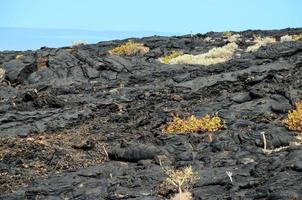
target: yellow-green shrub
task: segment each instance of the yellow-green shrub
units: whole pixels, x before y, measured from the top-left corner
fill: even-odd
[[[182,51],[173,51],[171,52],[167,55],[161,58],[160,61],[165,64],[169,64],[172,59],[177,57],[184,54],[183,53]]]
[[[222,33],[223,37],[226,37],[227,38],[231,36],[233,34],[229,31],[226,31]]]
[[[124,44],[109,51],[110,54],[115,55],[126,56],[143,55],[149,52],[149,48],[144,46],[144,45],[145,44],[132,41],[129,41]]]
[[[203,116],[205,117],[198,119],[193,115],[185,119],[181,119],[180,117],[176,116],[174,116],[172,121],[170,122],[164,127],[163,132],[168,134],[179,133],[208,132],[213,132],[218,130],[223,127],[223,123],[220,117],[216,116],[216,115],[212,117],[209,115]]]
[[[302,132],[302,101],[296,103],[296,109],[291,111],[290,110],[286,119],[285,118],[285,122],[287,125],[289,130],[295,131]]]

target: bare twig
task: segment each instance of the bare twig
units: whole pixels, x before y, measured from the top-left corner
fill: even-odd
[[[109,156],[104,145],[102,145],[102,147],[104,151],[106,156],[106,160],[109,160]]]
[[[265,152],[267,149],[267,144],[265,134],[265,132],[261,132],[263,140],[263,148]]]
[[[228,171],[226,171],[226,173],[229,178],[232,184],[233,181],[232,178],[232,172]]]
[[[213,137],[212,133],[210,133],[208,134],[210,142],[214,141],[213,140],[213,138],[212,135]]]
[[[300,139],[298,135],[296,138],[298,141],[298,142],[289,142],[291,143],[287,146],[282,146],[278,148],[272,149],[263,149],[263,152],[267,154],[270,154],[282,151],[283,150],[285,150],[291,147],[297,147],[302,145],[302,143],[300,142],[299,141],[301,141],[302,141],[301,138]]]
[[[160,157],[159,160],[159,164],[162,168],[162,163]]]

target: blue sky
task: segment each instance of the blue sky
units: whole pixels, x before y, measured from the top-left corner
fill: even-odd
[[[158,33],[183,34],[213,31],[218,31],[256,29],[277,29],[291,27],[302,27],[302,0],[255,0],[249,1],[245,0],[187,0],[183,1],[177,0],[152,0],[147,1],[141,0],[37,0],[0,0],[0,27],[46,28],[57,29],[70,29],[124,31],[151,31],[148,33]],[[79,39],[85,39],[85,37]]]
[[[302,0],[254,0],[250,1],[238,0],[187,0],[183,1],[173,0],[152,0],[147,1],[141,0],[38,0],[0,0],[0,26],[21,27],[56,28],[100,30],[157,31],[179,33],[217,31],[253,29],[272,29],[290,27],[302,27]]]

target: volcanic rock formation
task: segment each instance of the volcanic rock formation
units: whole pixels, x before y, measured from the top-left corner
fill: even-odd
[[[185,54],[205,54],[214,48],[222,47],[230,43],[224,33],[212,33],[173,37],[165,37],[155,36],[131,40],[142,43],[149,50],[142,55],[127,56],[108,54],[110,50],[123,44],[127,41],[112,41],[54,49],[45,47],[38,50],[21,52],[9,51],[0,52],[0,199],[125,199],[150,200],[171,198],[177,191],[172,188],[162,188],[161,184],[166,178],[163,167],[179,168],[189,166],[199,175],[197,182],[189,189],[194,199],[302,199],[302,155],[301,138],[298,133],[288,130],[283,121],[289,110],[294,109],[294,103],[302,99],[302,41],[289,41],[279,42],[283,35],[302,34],[302,29],[286,29],[271,31],[250,31],[239,32],[240,40],[236,39],[237,49],[226,61],[208,65],[174,64],[162,64],[159,59],[173,51],[181,51]],[[207,114],[216,114],[224,121],[224,127],[212,133],[210,138],[208,133],[183,133],[167,134],[162,131],[173,115],[202,117]],[[252,52],[245,51],[253,42],[254,36],[261,37],[271,36],[277,39],[275,43],[265,45]],[[264,151],[264,143],[263,134],[265,138],[268,151]],[[232,180],[228,177],[231,171]]]

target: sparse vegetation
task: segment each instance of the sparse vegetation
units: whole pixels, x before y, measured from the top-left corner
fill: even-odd
[[[9,191],[14,190],[21,185],[22,182],[27,182],[38,176],[46,176],[59,173],[67,169],[76,169],[90,166],[102,163],[109,157],[104,150],[107,145],[101,142],[99,136],[90,134],[89,128],[93,123],[105,123],[102,125],[107,126],[105,121],[103,122],[101,118],[95,118],[93,120],[68,130],[62,130],[54,134],[49,134],[49,132],[23,137],[0,136],[0,159],[1,161],[7,157],[17,158],[23,161],[17,166],[19,170],[31,171],[33,173],[17,174],[10,171],[2,171],[8,175],[0,176],[0,182],[6,184],[0,184],[0,190],[2,195],[3,190]],[[52,156],[57,155],[57,153],[62,153],[53,161]],[[82,150],[90,146],[94,147],[88,151]],[[4,181],[5,176],[9,178],[6,183]]]
[[[232,57],[235,51],[238,47],[236,43],[230,43],[222,47],[216,47],[210,50],[206,53],[197,55],[185,54],[177,57],[170,60],[169,64],[196,64],[208,66],[209,65],[226,62],[227,61]]]
[[[22,59],[24,56],[25,55],[19,54],[15,56],[15,59]]]
[[[87,44],[87,42],[86,41],[82,41],[78,40],[80,41],[73,41],[72,43],[72,47],[74,47]]]
[[[232,42],[237,42],[241,39],[241,35],[239,34],[235,34],[230,36],[227,38],[227,41]]]
[[[4,69],[0,67],[0,81],[4,78],[5,74],[5,70]]]
[[[109,51],[109,53],[113,55],[128,56],[143,55],[149,52],[149,48],[144,46],[144,44],[143,43],[139,43],[132,41],[128,41],[128,42],[124,44]]]
[[[295,41],[297,41],[302,40],[302,33],[298,34],[292,35],[285,35],[280,38],[280,42]]]
[[[184,191],[188,190],[198,179],[198,175],[197,173],[193,171],[192,166],[189,166],[182,169],[164,169],[164,171],[168,177],[165,179],[164,184],[167,185],[171,185],[177,188],[177,189],[180,195],[183,191]]]
[[[302,32],[302,28],[261,31],[248,30],[240,33],[241,37],[237,42],[238,48],[233,51],[228,62],[209,66],[199,65],[170,65],[171,62],[184,54],[203,55],[203,59],[208,61],[211,54],[221,58],[221,51],[233,38],[236,46],[236,34],[223,38],[222,33],[212,32],[204,34],[177,36],[152,36],[132,41],[143,43],[141,47],[150,47],[150,52],[144,55],[130,56],[110,55],[108,51],[125,44],[128,40],[103,42],[75,47],[52,48],[46,47],[37,50],[17,51],[5,51],[0,53],[0,109],[1,113],[0,134],[0,199],[28,198],[47,199],[61,194],[62,198],[97,199],[155,199],[178,200],[209,199],[255,199],[262,197],[290,199],[293,195],[299,199],[301,179],[302,131],[302,97],[301,83],[300,54],[299,47],[302,43],[293,41],[293,35]],[[256,54],[245,52],[247,46],[255,44],[253,34],[275,37],[278,43],[261,48]],[[204,42],[206,36],[211,36],[210,42]],[[281,43],[281,36],[285,36],[284,40],[292,41]],[[18,54],[23,54],[24,58],[16,59]],[[80,191],[73,194],[69,191]]]
[[[302,33],[298,34],[292,35],[292,37],[294,41],[298,41],[302,40]]]
[[[71,47],[72,48],[65,48],[64,50],[69,53],[72,54],[75,52],[75,48]]]
[[[284,42],[293,41],[293,37],[290,35],[285,35],[281,37],[280,38],[280,42]]]
[[[229,38],[232,34],[230,31],[226,31],[222,33],[223,37]]]
[[[173,51],[171,52],[167,55],[161,58],[160,61],[165,64],[169,64],[171,60],[172,59],[177,57],[184,54],[183,53],[182,51]]]
[[[254,42],[256,44],[249,46],[246,50],[246,52],[254,52],[258,50],[261,46],[267,46],[265,45],[276,43],[276,39],[273,37],[265,37],[263,38],[259,37],[255,37]]]
[[[296,108],[295,110],[289,111],[287,118],[283,121],[287,124],[289,130],[300,132],[302,132],[302,101],[296,103]]]
[[[221,118],[216,115],[212,117],[209,115],[204,116],[204,117],[199,119],[192,115],[186,119],[182,119],[178,116],[174,116],[172,121],[167,124],[167,125],[163,130],[163,132],[169,134],[175,133],[179,133],[208,132],[213,132],[218,130],[223,127],[223,123],[221,119]]]
[[[208,37],[205,38],[204,41],[209,42],[214,40],[212,38],[208,36]]]
[[[223,36],[224,39],[225,37],[224,41],[235,42],[239,41],[241,37],[241,35],[239,34],[232,34],[232,32],[226,31],[227,32],[223,32],[222,36]]]

